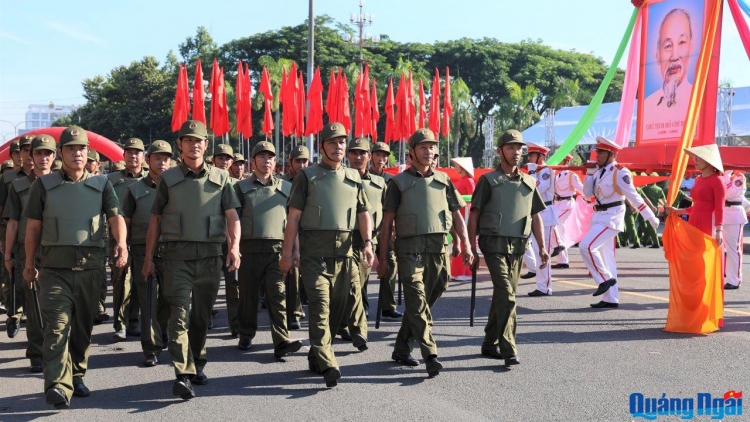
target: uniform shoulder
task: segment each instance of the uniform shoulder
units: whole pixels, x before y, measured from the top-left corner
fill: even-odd
[[[122,172],[123,171],[118,171],[107,174],[106,177],[113,185],[122,181],[124,181],[125,177]]]
[[[217,184],[222,186],[227,183],[231,184],[231,176],[228,171],[219,168],[214,166],[208,166],[208,179],[213,182]]]
[[[39,179],[45,189],[48,190],[60,185],[64,183],[64,180],[61,175],[58,171],[54,171],[50,173],[42,176],[41,175]]]
[[[348,178],[356,182],[357,182],[361,183],[362,179],[359,173],[359,171],[348,167],[344,167],[345,176]]]
[[[21,177],[23,178],[16,179],[11,182],[12,188],[17,192],[22,192],[28,189],[31,185],[33,181],[30,177]]]
[[[7,184],[18,178],[18,169],[14,169],[3,174],[2,176],[2,180],[4,184]]]
[[[371,179],[372,183],[380,187],[386,186],[385,185],[387,181],[384,177],[378,175],[370,174]]]

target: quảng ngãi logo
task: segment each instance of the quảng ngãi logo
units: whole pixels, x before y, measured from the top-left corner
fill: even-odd
[[[714,397],[709,393],[698,393],[696,397],[676,398],[668,398],[665,392],[659,397],[647,397],[642,393],[632,393],[629,398],[629,409],[631,416],[635,419],[642,418],[648,420],[655,420],[659,417],[678,416],[685,420],[689,420],[697,416],[710,416],[713,420],[718,420],[733,416],[742,416],[742,391],[729,390],[719,397]]]

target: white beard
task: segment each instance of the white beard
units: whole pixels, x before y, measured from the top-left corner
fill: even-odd
[[[664,98],[667,101],[666,106],[669,108],[676,104],[676,91],[681,82],[682,70],[675,74],[669,76],[669,69],[666,70],[664,77],[663,90],[664,94]]]

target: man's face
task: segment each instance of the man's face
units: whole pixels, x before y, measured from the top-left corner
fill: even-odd
[[[391,154],[381,151],[377,151],[372,153],[372,164],[374,168],[378,169],[382,169],[387,165],[389,156]]]
[[[31,156],[31,147],[30,145],[26,145],[20,148],[20,156],[22,164],[22,166],[29,167],[33,167],[33,160]]]
[[[362,150],[350,150],[348,154],[348,158],[351,168],[358,170],[362,170],[366,168],[370,158],[369,152]]]
[[[659,64],[663,79],[665,95],[669,100],[677,86],[684,80],[687,74],[688,64],[692,50],[692,32],[690,26],[690,21],[686,15],[678,13],[670,16],[665,19],[662,24],[659,33],[659,41],[656,58]]]
[[[21,161],[20,152],[16,151],[15,151],[11,153],[11,158],[14,163],[15,166],[17,167],[21,167],[22,165]]]
[[[191,136],[183,136],[182,138],[178,139],[177,143],[183,157],[193,160],[203,159],[202,158],[208,145],[208,139],[204,140]]]
[[[149,170],[158,176],[164,171],[170,168],[171,164],[171,154],[167,153],[151,153],[148,157]]]
[[[301,169],[308,167],[309,163],[309,160],[304,158],[297,158],[290,161],[292,172],[294,174],[300,173]]]
[[[433,160],[435,157],[436,147],[436,143],[430,142],[423,142],[418,144],[417,144],[413,150],[414,157],[412,159],[416,158],[419,163],[423,165],[430,166],[433,164]]]
[[[233,162],[233,158],[231,156],[224,154],[217,154],[219,155],[214,155],[213,160],[213,164],[217,167],[224,170],[229,170]]]
[[[503,159],[507,164],[513,167],[517,167],[519,164],[522,157],[523,149],[523,144],[512,143],[514,144],[506,144],[499,148],[497,152]]]
[[[144,160],[144,153],[140,149],[129,148],[125,149],[123,155],[125,163],[127,169],[131,171],[140,171]]]
[[[32,152],[32,156],[35,168],[46,171],[49,171],[55,158],[55,152],[53,151],[41,149],[37,149]]]
[[[100,162],[98,161],[89,159],[87,162],[86,167],[85,167],[88,172],[92,174],[96,174],[98,170]]]
[[[597,154],[596,157],[597,164],[600,168],[605,166],[609,164],[610,158],[614,156],[615,155],[611,152],[607,150],[600,149],[596,149]]]
[[[81,171],[85,168],[87,161],[88,147],[84,145],[66,145],[61,148],[61,157],[65,167],[74,171]]]
[[[261,174],[265,176],[270,175],[272,171],[276,168],[276,156],[269,152],[265,151],[259,153],[253,158],[254,166],[254,170]]]
[[[230,168],[230,172],[231,176],[237,178],[241,178],[241,177],[244,172],[245,162],[241,161],[234,161],[231,166]]]
[[[338,163],[343,161],[346,148],[346,137],[341,136],[324,141],[323,146],[327,159],[333,162]]]

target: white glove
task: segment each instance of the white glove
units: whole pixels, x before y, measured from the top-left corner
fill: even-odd
[[[649,223],[655,228],[653,229],[658,229],[659,225],[660,225],[660,221],[658,217],[653,217],[653,218],[649,220]]]
[[[529,172],[529,174],[535,174],[537,168],[537,164],[535,163],[527,163],[527,165],[526,165]]]
[[[587,173],[585,173],[589,176],[593,176],[599,169],[599,168],[597,165],[596,167],[592,167],[587,169]]]

